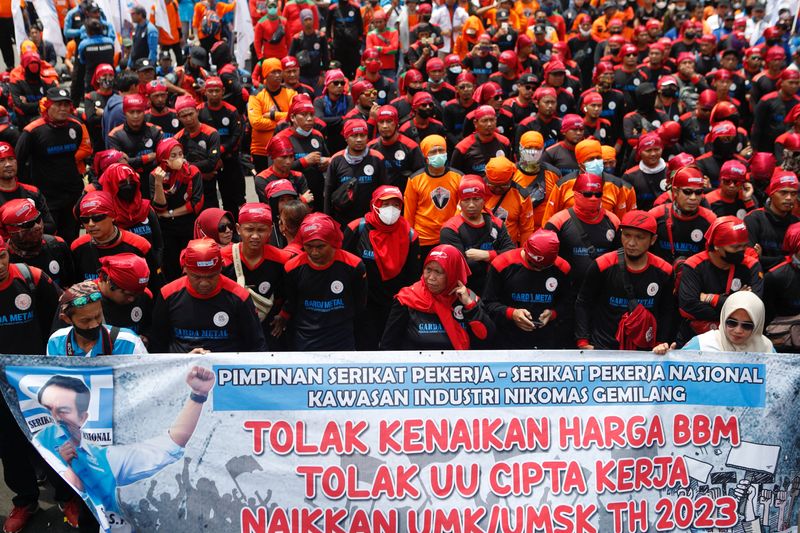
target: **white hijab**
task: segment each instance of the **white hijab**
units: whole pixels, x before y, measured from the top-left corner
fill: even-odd
[[[700,340],[701,350],[717,350],[731,352],[744,352],[769,353],[774,351],[771,341],[763,335],[765,316],[764,304],[758,296],[749,291],[738,291],[729,296],[722,308],[720,315],[720,327],[716,330],[712,330],[701,335]],[[742,309],[747,313],[754,324],[754,329],[751,335],[744,344],[733,344],[727,337],[725,333],[725,322],[737,309]]]

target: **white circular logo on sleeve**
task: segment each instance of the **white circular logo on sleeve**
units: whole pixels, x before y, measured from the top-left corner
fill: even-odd
[[[137,323],[140,322],[143,316],[143,312],[141,307],[137,306],[136,306],[131,309],[130,317],[132,321]]]
[[[145,142],[145,147],[149,148],[153,146],[153,139],[148,138]]]
[[[667,190],[667,181],[666,179],[662,179],[659,183],[660,190],[665,191]]]
[[[55,260],[51,260],[48,266],[48,268],[51,274],[58,274],[60,271],[60,264]]]
[[[351,10],[348,12],[348,16],[350,17],[354,16],[354,12],[355,11]]]
[[[559,108],[562,113],[566,112],[568,108],[566,104],[562,104]]]
[[[498,233],[497,229],[493,227],[490,232],[490,235],[492,239],[496,239],[498,235]]]
[[[264,282],[260,283],[258,287],[258,292],[261,294],[267,294],[271,287],[271,286],[270,282],[264,281]]]
[[[219,327],[223,327],[228,324],[229,320],[229,315],[221,310],[213,316],[213,321],[215,325]]]
[[[77,135],[76,131],[72,129],[69,130],[69,135],[73,140],[76,139]]]
[[[227,117],[223,117],[221,120],[222,125],[227,126],[230,124],[230,119]]]
[[[320,143],[318,139],[314,138],[313,140],[312,138],[310,143],[312,147],[316,149],[320,147]]]
[[[386,92],[385,90],[380,90],[378,93],[378,97],[382,99],[386,98],[387,93]]]
[[[201,148],[205,149],[207,148],[207,144],[206,144],[205,140],[200,140],[198,143],[198,144]]]
[[[693,242],[700,242],[703,238],[704,234],[700,229],[696,229],[691,232],[690,237],[691,238]]]
[[[647,290],[647,294],[650,296],[654,296],[658,293],[659,289],[659,285],[657,283],[653,282],[648,285]]]
[[[401,150],[397,150],[394,155],[395,159],[399,161],[403,161],[404,160],[406,156],[405,152]]]
[[[614,102],[612,101],[608,103],[608,106],[607,106],[609,110],[614,110],[617,106],[616,102]]]
[[[338,280],[334,280],[331,284],[330,288],[332,293],[337,294],[339,294],[343,292],[344,288],[344,286],[342,282]]]
[[[661,125],[661,121],[657,120],[653,120],[652,122],[653,126],[657,128],[658,127]]]
[[[615,236],[615,230],[611,229],[608,229],[606,233],[606,237],[608,241],[613,241],[613,240]]]
[[[737,218],[742,219],[745,217],[747,213],[745,209],[738,209],[736,213]]]
[[[461,320],[464,318],[463,313],[463,305],[457,305],[453,310],[453,315],[456,319]]]
[[[171,122],[172,127],[177,128],[179,125],[179,121],[177,118],[173,118]]]
[[[30,308],[32,303],[32,299],[30,295],[26,294],[19,294],[15,299],[15,306],[20,310],[24,311]]]
[[[518,90],[518,86],[516,83],[512,85],[512,92],[517,92]]]
[[[558,280],[554,277],[550,277],[546,280],[545,285],[546,288],[549,292],[553,292],[557,289],[558,285]]]
[[[636,77],[633,81],[633,83],[635,86],[639,86],[641,82],[641,80],[637,78]]]
[[[603,128],[602,128],[599,133],[601,138],[606,138],[607,134],[605,129]]]
[[[731,290],[733,291],[737,291],[742,288],[742,283],[740,279],[738,278],[734,278],[731,283]]]
[[[95,106],[99,108],[100,107],[102,107],[102,103],[99,99],[98,101],[95,101]]]
[[[320,43],[314,43],[313,47],[315,50],[319,50],[320,48]]]
[[[368,164],[369,165],[365,165],[364,169],[364,173],[369,176],[372,176],[374,173],[374,168],[373,166]]]
[[[491,68],[492,67],[492,63],[491,61],[487,61],[485,64],[486,69],[487,68]]]

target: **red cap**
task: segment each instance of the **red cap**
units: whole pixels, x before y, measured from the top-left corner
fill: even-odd
[[[356,104],[358,99],[364,92],[373,90],[374,88],[372,83],[365,79],[361,79],[351,85],[351,94],[353,101],[354,105]]]
[[[9,143],[5,142],[0,142],[0,159],[12,158],[16,158],[14,149]]]
[[[728,121],[723,121],[714,125],[710,132],[710,136],[711,142],[721,137],[734,137],[737,135],[737,131],[736,127],[732,122]]]
[[[214,88],[224,89],[223,83],[220,77],[216,76],[210,76],[205,81],[205,89]]]
[[[450,54],[444,57],[444,64],[447,68],[448,67],[455,65],[460,65],[461,61],[460,57],[456,54]]]
[[[434,71],[443,70],[445,65],[443,59],[436,57],[430,57],[426,63],[425,67],[428,72]]]
[[[368,135],[368,126],[366,122],[362,119],[351,119],[345,122],[342,132],[343,137],[347,138],[351,136],[361,134]]]
[[[506,50],[500,54],[498,61],[504,64],[515,67],[517,65],[518,59],[516,52],[512,50]]]
[[[268,183],[265,188],[265,195],[268,200],[279,196],[290,195],[295,197],[299,196],[297,192],[292,185],[287,179],[280,179]]]
[[[415,93],[412,99],[412,109],[416,110],[421,106],[425,104],[433,104],[434,102],[433,98],[430,93],[424,91],[420,91]]]
[[[100,272],[105,274],[113,284],[124,290],[135,293],[140,293],[144,291],[149,282],[150,270],[145,259],[132,253],[122,253],[99,258],[100,266]]]
[[[525,242],[523,247],[529,263],[535,267],[542,269],[551,266],[555,261],[558,255],[560,245],[558,236],[556,232],[549,230],[540,228],[531,234]]]
[[[301,224],[298,235],[302,242],[305,243],[316,240],[320,240],[336,248],[341,248],[343,236],[338,223],[329,216],[321,213],[315,212],[306,216]]]
[[[397,186],[389,185],[382,185],[373,192],[371,199],[371,204],[378,206],[382,205],[382,201],[390,199],[396,199],[402,202],[404,200],[402,191]]]
[[[293,99],[290,107],[289,116],[293,116],[300,113],[314,113],[314,108],[313,104],[309,99],[299,98],[299,95]]]
[[[775,60],[785,60],[786,54],[784,48],[779,46],[773,46],[768,48],[765,55],[765,59],[767,62]]]
[[[645,134],[640,137],[637,146],[636,153],[638,158],[640,158],[643,151],[648,149],[655,148],[663,148],[663,144],[661,138],[657,132],[650,132]]]
[[[491,106],[487,105],[481,105],[467,115],[467,118],[473,120],[479,120],[487,116],[496,117],[496,112]]]
[[[420,15],[431,14],[432,12],[432,5],[428,3],[422,3],[418,5],[416,12]]]
[[[467,71],[463,71],[456,77],[456,85],[458,85],[465,82],[473,84],[477,83],[476,82],[476,78],[471,72]]]
[[[362,54],[361,58],[363,63],[372,60],[380,60],[380,52],[375,48],[366,48]]]
[[[80,201],[78,211],[80,217],[96,215],[103,215],[115,216],[114,201],[110,194],[104,191],[91,191],[84,196]]]
[[[273,221],[272,214],[270,206],[266,204],[252,202],[254,203],[246,203],[240,207],[238,215],[238,224],[251,223],[260,223],[270,225],[272,225]]]
[[[799,183],[796,173],[780,169],[776,169],[770,180],[767,190],[767,195],[771,195],[776,192],[783,189],[790,189],[796,191],[800,188],[800,181]]]
[[[222,268],[222,260],[220,248],[217,242],[209,238],[198,239],[190,240],[186,248],[180,253],[180,264],[185,270],[200,273],[212,273],[219,272]]]
[[[793,132],[786,134],[783,141],[783,149],[794,152],[795,151],[800,151],[800,134]]]
[[[592,104],[602,104],[603,100],[602,96],[598,92],[592,91],[583,96],[583,104],[584,106]]]
[[[744,221],[734,216],[724,216],[716,219],[709,228],[705,235],[707,246],[712,245],[716,247],[723,246],[741,244],[745,244],[749,242],[749,235]]]
[[[273,159],[278,158],[276,157],[294,156],[294,149],[290,139],[286,136],[282,135],[273,136],[268,146],[268,150],[269,156]]]
[[[796,222],[788,227],[785,234],[783,242],[782,249],[788,253],[794,255],[800,252],[800,222]]]
[[[775,26],[770,26],[765,29],[763,33],[763,37],[767,40],[779,38],[781,36],[781,32],[779,28]]]
[[[701,92],[698,98],[698,106],[705,108],[713,108],[717,101],[717,95],[715,91],[710,89],[708,89]]]
[[[677,170],[673,176],[671,185],[673,189],[687,187],[704,188],[704,178],[701,171],[697,168],[693,166],[686,166]]]
[[[281,64],[284,70],[295,68],[299,68],[299,62],[295,57],[291,56],[286,56],[281,59]]]
[[[757,152],[752,155],[750,162],[750,174],[753,179],[759,181],[765,181],[771,178],[777,164],[775,156],[773,153],[765,152]]]
[[[578,175],[573,186],[573,190],[578,193],[587,192],[602,192],[604,181],[602,177],[594,174],[583,173]]]
[[[146,111],[147,107],[147,102],[143,96],[139,94],[131,94],[123,96],[123,112],[136,111]]]
[[[386,104],[382,106],[378,109],[377,114],[376,121],[381,121],[392,120],[396,125],[399,121],[399,118],[397,110],[394,106]]]
[[[654,216],[645,211],[639,210],[634,210],[626,213],[622,218],[619,225],[620,229],[624,227],[638,229],[645,231],[654,235],[657,233],[657,223]]]
[[[470,198],[479,198],[486,199],[486,188],[485,184],[481,178],[475,175],[464,175],[459,184],[458,193],[459,201]]]
[[[745,182],[747,179],[747,167],[741,162],[737,160],[728,160],[722,165],[719,176],[720,180],[730,180],[740,182]]]
[[[26,198],[13,199],[5,203],[0,209],[1,219],[4,226],[23,224],[34,220],[40,216],[40,213],[36,207],[32,199]]]
[[[695,58],[693,54],[689,52],[681,52],[680,54],[679,52],[677,59],[677,63],[679,64],[685,61],[689,61],[693,63],[695,62]]]
[[[650,18],[646,23],[645,25],[646,29],[662,28],[661,27],[661,22],[654,18]]]
[[[722,101],[713,106],[709,120],[712,127],[723,121],[724,121],[738,115],[738,109],[733,103],[726,101]]]
[[[583,118],[578,115],[572,114],[568,114],[563,117],[560,131],[562,134],[570,130],[577,129],[583,129],[584,125]]]
[[[188,95],[182,95],[177,98],[175,106],[176,113],[179,113],[184,110],[189,108],[196,109],[196,104],[195,100],[192,96]]]
[[[152,80],[146,84],[145,89],[147,95],[150,96],[157,93],[167,93],[167,86],[160,80]],[[206,87],[208,87],[208,79],[206,82]]]

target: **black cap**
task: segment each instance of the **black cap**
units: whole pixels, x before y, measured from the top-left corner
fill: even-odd
[[[546,33],[546,26],[542,24],[536,24],[534,27],[534,34],[542,34]]]
[[[605,10],[618,7],[616,3],[612,1],[607,1],[602,4],[602,10],[605,11]]]
[[[206,51],[201,47],[192,47],[190,50],[190,57],[192,61],[198,64],[202,67],[208,67],[208,59]]]
[[[167,50],[163,50],[159,55],[159,59],[169,59],[171,60],[172,58],[169,51]]]
[[[729,12],[727,13],[726,13],[723,20],[735,20],[735,16],[734,13],[730,12]]]
[[[155,65],[148,59],[144,58],[140,58],[135,61],[134,67],[137,72],[142,72],[148,70],[155,70]]]
[[[507,20],[509,17],[509,11],[505,9],[498,9],[496,12],[496,19],[499,20]]]
[[[742,54],[740,49],[734,48],[730,47],[732,48],[727,48],[722,51],[721,53],[721,57],[725,57],[727,55],[734,54],[737,58],[741,58]]]
[[[101,11],[100,7],[96,2],[92,1],[85,4],[85,11],[87,12],[94,13],[99,12]]]
[[[520,76],[519,81],[520,84],[534,84],[538,81],[535,75],[531,73],[525,73]]]
[[[46,96],[48,100],[52,102],[65,101],[71,101],[70,93],[69,89],[56,87],[52,87],[47,90]]]
[[[757,10],[765,11],[766,9],[766,5],[762,3],[757,3],[753,6],[752,10],[754,11]]]

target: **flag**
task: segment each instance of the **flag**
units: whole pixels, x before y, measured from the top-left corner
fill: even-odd
[[[243,69],[250,54],[250,44],[254,42],[254,30],[247,2],[237,1],[235,6],[233,31],[235,44],[234,49],[234,53],[237,63]]]
[[[257,471],[263,471],[263,469],[257,461],[250,455],[241,455],[243,456],[238,456],[231,459],[226,463],[226,469],[230,475],[234,480],[244,473],[251,473]]]
[[[43,35],[44,39],[52,43],[57,54],[62,57],[66,55],[66,47],[64,42],[59,20],[52,1],[44,0],[31,0],[42,23],[43,27]]]

